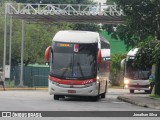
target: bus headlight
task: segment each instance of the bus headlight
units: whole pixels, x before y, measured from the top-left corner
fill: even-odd
[[[59,86],[59,83],[53,82],[52,80],[52,84],[57,85],[55,86]]]
[[[58,86],[59,86],[59,83],[54,82],[55,85]]]
[[[53,84],[55,83],[53,81],[49,81]]]
[[[91,84],[86,84],[85,87],[89,87],[94,85],[94,83],[89,83]]]
[[[124,88],[128,88],[128,85],[125,85]]]
[[[124,79],[124,84],[129,84],[129,79]]]

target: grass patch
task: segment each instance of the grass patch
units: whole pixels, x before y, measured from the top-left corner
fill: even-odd
[[[5,80],[5,87],[7,87],[14,88],[15,87],[14,80]]]
[[[15,84],[14,80],[10,80],[8,79],[6,80],[5,81],[5,88],[18,88],[18,85],[15,85]],[[24,88],[48,88],[48,86],[31,86],[33,87],[25,86],[24,84]]]
[[[122,86],[109,86],[109,88],[121,89],[125,88]]]
[[[152,94],[151,93],[150,97],[159,98],[160,98],[160,95]]]
[[[48,88],[48,86],[32,86],[35,88]]]

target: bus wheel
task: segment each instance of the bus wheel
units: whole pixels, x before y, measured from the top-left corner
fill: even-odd
[[[150,94],[151,92],[151,90],[145,90],[146,93]]]
[[[130,90],[130,93],[134,93],[134,90]]]
[[[99,96],[100,95],[91,97],[91,101],[95,101],[94,102],[98,101],[99,97]]]
[[[105,92],[101,94],[101,98],[105,98],[106,94],[106,92]]]
[[[59,100],[59,95],[54,95],[54,100]]]
[[[101,94],[101,98],[105,98],[107,90],[107,81],[106,79],[105,91],[105,92]]]

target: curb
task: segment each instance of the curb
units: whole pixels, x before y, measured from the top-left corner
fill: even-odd
[[[119,96],[116,98],[122,101],[126,102],[139,106],[149,108],[149,106],[148,105],[144,103],[145,104],[139,103],[138,103],[126,97],[120,96]]]
[[[5,88],[5,91],[14,90],[48,90],[48,88]],[[3,91],[3,88],[0,88],[0,91]]]

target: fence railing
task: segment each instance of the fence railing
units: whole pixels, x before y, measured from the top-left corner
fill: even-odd
[[[5,10],[6,10],[6,14],[21,14],[38,15],[36,14],[45,15],[96,15],[109,16],[107,15],[114,16],[124,16],[123,12],[122,10],[118,8],[116,4],[112,5],[100,4],[88,5],[84,4],[29,4],[11,3],[6,3]]]
[[[48,86],[48,76],[46,75],[33,75],[33,76],[32,80],[33,78],[32,85],[34,87],[44,87]]]
[[[24,66],[23,73],[23,82],[24,86],[29,87],[47,87],[48,85],[48,81],[49,67],[40,67],[36,66],[38,67],[28,66]],[[19,85],[20,81],[20,66],[14,66],[16,67],[12,67],[11,70],[11,76],[10,81],[14,81],[15,82],[11,82],[15,84],[13,85],[16,87]]]

